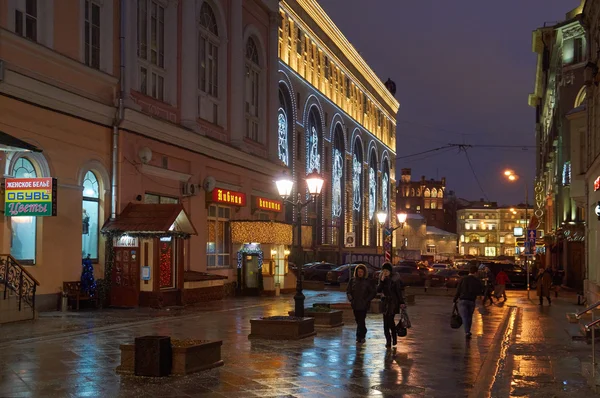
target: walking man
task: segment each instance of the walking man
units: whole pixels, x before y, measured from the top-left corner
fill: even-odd
[[[382,270],[380,280],[377,289],[377,293],[382,293],[382,307],[384,332],[386,339],[386,348],[389,349],[393,346],[397,346],[397,336],[395,324],[395,314],[400,313],[400,308],[405,308],[405,302],[403,294],[404,287],[400,278],[397,274],[393,275],[393,268],[391,264],[387,262],[382,265]]]
[[[347,297],[351,304],[357,325],[356,336],[356,342],[360,344],[364,343],[367,331],[366,324],[366,316],[370,306],[370,302],[375,298],[376,294],[374,284],[371,280],[367,279],[368,273],[367,267],[362,264],[358,264],[355,268],[353,277],[348,284],[347,291]]]
[[[510,280],[508,276],[505,271],[501,269],[498,273],[496,277],[495,295],[498,300],[502,296],[504,301],[508,300],[507,299],[506,292],[506,285],[510,283]]]
[[[477,297],[480,295],[483,289],[483,285],[477,276],[478,269],[475,265],[470,267],[469,271],[469,275],[465,276],[459,281],[454,299],[454,303],[458,303],[458,309],[462,319],[465,330],[466,338],[471,338],[471,330],[473,315],[475,309]]]

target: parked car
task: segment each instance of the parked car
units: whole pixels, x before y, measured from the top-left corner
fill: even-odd
[[[433,264],[431,267],[432,271],[435,272],[443,270],[451,269],[451,266],[448,264]]]
[[[454,265],[457,269],[463,270],[467,270],[468,271],[471,266],[476,265],[474,266],[479,266],[479,262],[476,260],[455,260]]]
[[[326,282],[332,284],[348,283],[351,275],[353,276],[355,268],[357,264],[364,264],[367,268],[369,274],[368,277],[370,279],[375,279],[375,272],[380,271],[380,267],[376,267],[371,264],[367,262],[358,262],[354,263],[342,265],[332,270],[327,273]]]
[[[461,277],[467,275],[468,271],[463,270],[447,269],[443,269],[433,274],[429,275],[430,285],[431,287],[444,286],[450,288],[455,288],[457,285]]]
[[[304,269],[304,280],[315,281],[320,281],[325,282],[328,272],[338,267],[338,265],[331,263],[324,262],[320,263],[313,264],[309,267]]]
[[[511,282],[510,285],[512,287],[520,286],[525,288],[527,284],[527,271],[522,267],[518,265],[510,263],[506,263],[494,262],[490,261],[488,262],[481,262],[479,266],[479,272],[483,271],[487,266],[492,272],[494,279],[500,271],[500,270],[504,270]],[[530,282],[534,280],[534,275],[530,272]]]
[[[413,286],[422,285],[427,277],[425,273],[418,269],[411,266],[393,266],[393,273],[398,273],[402,282],[406,286]],[[375,280],[378,282],[382,271],[377,271],[374,275]]]
[[[417,262],[412,260],[403,260],[397,265],[400,266],[406,266],[416,268],[420,267],[419,266]]]

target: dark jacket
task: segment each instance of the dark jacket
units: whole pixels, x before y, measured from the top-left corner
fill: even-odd
[[[383,281],[380,280],[377,287],[377,293],[382,293],[383,313],[386,315],[392,315],[400,313],[400,305],[405,304],[404,295],[404,286],[398,274],[394,273]]]
[[[374,285],[372,281],[368,279],[368,271],[366,265],[360,264],[355,267],[354,273],[354,277],[349,281],[347,289],[347,296],[352,306],[353,310],[360,311],[365,311],[369,310],[371,301],[375,298],[376,294]],[[361,278],[356,277],[358,269],[364,269],[364,276]]]
[[[454,299],[456,302],[458,299],[463,300],[476,301],[478,296],[482,295],[483,290],[483,286],[480,280],[476,275],[472,274],[465,276],[459,281]]]

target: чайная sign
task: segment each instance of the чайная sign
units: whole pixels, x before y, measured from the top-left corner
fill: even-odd
[[[54,178],[7,178],[5,181],[5,215],[13,217],[22,216],[57,216],[57,180]]]

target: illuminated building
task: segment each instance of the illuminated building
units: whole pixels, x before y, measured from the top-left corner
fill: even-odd
[[[316,251],[319,258],[337,262],[337,248],[353,236],[354,247],[346,247],[345,252],[375,253],[376,246],[381,246],[381,233],[375,215],[380,210],[389,212],[395,208],[393,195],[395,183],[394,171],[396,118],[399,104],[394,97],[395,85],[389,80],[384,85],[315,0],[282,0],[280,4],[281,23],[279,29],[279,157],[291,170],[296,188],[306,186],[299,181],[313,170],[320,171],[327,183],[317,203],[307,207],[303,222],[312,226],[312,247],[304,250]],[[288,209],[287,220],[291,221],[292,209]],[[393,224],[396,216],[387,216]]]
[[[585,171],[586,111],[586,89],[584,85],[584,70],[588,60],[589,46],[582,23],[581,5],[566,15],[566,19],[556,25],[541,27],[532,33],[533,50],[538,57],[534,92],[529,95],[529,105],[536,109],[536,179],[534,184],[535,214],[533,227],[544,234],[544,240],[538,243],[537,258],[542,266],[565,269],[565,278],[563,283],[578,290],[582,290],[585,277],[585,229],[586,199],[584,176]]]
[[[443,177],[440,181],[430,180],[426,180],[424,176],[419,180],[411,181],[411,169],[405,168],[401,170],[402,175],[398,183],[396,205],[397,212],[406,212],[410,214],[421,214],[424,218],[428,226],[436,227],[443,230],[445,228],[444,215],[444,202],[446,186],[446,179]]]

